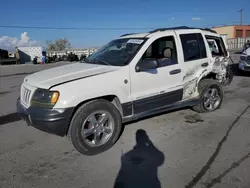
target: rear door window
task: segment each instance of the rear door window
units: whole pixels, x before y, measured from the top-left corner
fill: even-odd
[[[181,34],[180,37],[182,45],[184,56],[184,61],[186,62],[194,60],[202,59],[207,57],[206,50],[203,38],[201,34],[199,33],[196,33],[192,34]]]

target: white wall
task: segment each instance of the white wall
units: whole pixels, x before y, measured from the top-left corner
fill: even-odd
[[[21,62],[24,63],[32,61],[37,55],[38,59],[38,62],[42,60],[42,47],[36,46],[38,47],[18,47],[20,58]]]
[[[242,49],[244,45],[247,41],[248,40],[250,40],[250,37],[246,37],[248,38],[228,38],[227,41],[228,49],[230,50],[237,49],[235,50],[239,49]]]
[[[90,55],[95,51],[97,50],[95,48],[91,48],[89,49],[70,49],[66,51],[49,51],[48,50],[47,55],[51,57],[52,56],[56,55],[59,56],[57,55],[63,56],[61,55],[66,55],[72,52],[73,53],[79,56],[79,58],[82,54],[88,56]]]

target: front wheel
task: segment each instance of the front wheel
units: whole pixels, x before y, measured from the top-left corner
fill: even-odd
[[[73,117],[70,125],[68,135],[71,139],[74,146],[79,152],[85,155],[96,155],[105,151],[112,147],[118,139],[121,132],[122,122],[120,113],[116,107],[111,103],[105,100],[96,100],[85,103],[81,106],[76,112]]]
[[[223,99],[223,90],[221,84],[215,80],[209,79],[202,79],[199,84],[198,89],[200,96],[200,103],[192,108],[197,112],[199,113],[215,111],[215,110],[219,109],[222,103]]]

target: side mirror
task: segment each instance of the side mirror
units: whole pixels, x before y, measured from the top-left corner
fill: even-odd
[[[158,66],[158,64],[156,60],[155,59],[151,59],[147,58],[149,59],[144,59],[144,60],[139,62],[136,66],[136,72],[141,72],[146,71],[152,69],[156,69]]]

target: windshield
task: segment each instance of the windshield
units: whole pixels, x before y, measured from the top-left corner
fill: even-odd
[[[101,48],[88,57],[85,62],[90,63],[102,64],[106,65],[119,66],[127,65],[128,64],[145,41],[145,39],[127,38],[123,39],[117,39],[110,42],[106,45]]]

